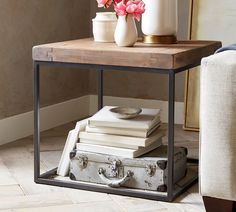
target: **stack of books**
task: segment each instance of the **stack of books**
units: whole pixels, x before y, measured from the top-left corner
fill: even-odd
[[[160,120],[160,109],[151,109],[143,108],[141,113],[136,117],[132,119],[120,119],[116,117],[110,112],[111,106],[105,106],[93,116],[89,119],[84,131],[79,132],[79,141],[76,145],[76,149],[78,150],[104,154],[120,156],[120,157],[133,158],[138,157],[158,147],[162,144],[162,138],[165,134],[159,128],[161,123]]]

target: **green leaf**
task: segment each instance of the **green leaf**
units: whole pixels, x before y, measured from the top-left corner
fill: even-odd
[[[127,13],[125,19],[127,23],[128,17],[128,13]]]

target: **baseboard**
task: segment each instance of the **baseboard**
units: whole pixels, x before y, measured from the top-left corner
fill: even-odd
[[[161,109],[161,119],[163,123],[167,123],[168,121],[168,103],[167,101],[153,100],[147,99],[127,98],[122,97],[104,96],[104,105],[116,105],[123,106],[140,107],[153,108],[157,108]],[[178,124],[183,124],[184,122],[184,103],[182,102],[175,102],[175,123]],[[91,115],[97,111],[97,95],[90,95],[89,114]]]
[[[41,131],[47,130],[60,125],[79,119],[86,117],[93,114],[97,111],[97,95],[87,95],[82,97],[81,97],[67,101],[57,104],[41,108]],[[33,134],[33,111],[21,114],[4,119],[0,120],[0,145],[8,143],[28,136]],[[112,105],[140,107],[155,108],[161,108],[161,118],[162,122],[166,123],[168,118],[167,114],[168,104],[166,101],[139,99],[107,96],[104,96],[104,105]],[[176,102],[175,107],[175,124],[183,124],[184,120],[184,102]]]
[[[41,126],[41,131],[43,131],[72,121],[81,118],[88,116],[89,112],[89,102],[90,98],[88,94],[87,96],[85,96],[74,99],[57,104],[41,108],[40,112]],[[33,111],[28,112],[14,116],[0,120],[0,145],[8,143],[28,136],[33,134],[34,125],[33,124]]]

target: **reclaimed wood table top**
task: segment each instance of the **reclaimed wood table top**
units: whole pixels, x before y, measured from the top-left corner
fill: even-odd
[[[38,61],[44,61],[85,64],[106,65],[118,66],[139,67],[165,69],[176,69],[197,63],[204,57],[208,56],[214,53],[217,49],[221,47],[221,42],[217,41],[179,41],[175,44],[145,44],[141,42],[137,42],[133,47],[119,47],[114,43],[104,43],[94,42],[92,38],[85,38],[87,39],[82,39],[46,44],[33,47],[33,60]]]

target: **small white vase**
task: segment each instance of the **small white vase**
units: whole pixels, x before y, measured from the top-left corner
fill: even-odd
[[[135,21],[132,15],[128,15],[126,19],[126,16],[119,16],[114,36],[116,44],[119,46],[124,47],[133,46],[137,40],[138,36],[136,25]]]
[[[117,22],[116,12],[99,12],[97,14],[96,12],[96,17],[92,20],[93,22],[93,31],[94,41],[99,42],[114,42],[114,34]]]

